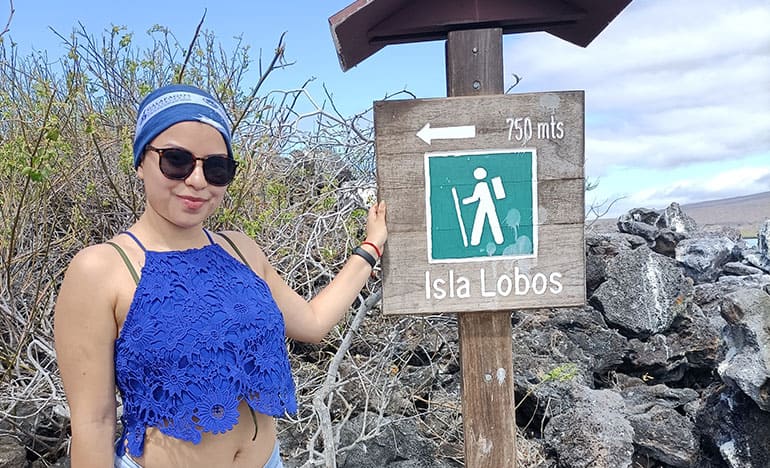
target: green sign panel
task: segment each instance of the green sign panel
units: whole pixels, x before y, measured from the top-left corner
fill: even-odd
[[[425,153],[425,160],[427,234],[428,238],[428,261],[432,263],[495,260],[510,258],[524,258],[537,256],[537,204],[536,149],[513,149]]]

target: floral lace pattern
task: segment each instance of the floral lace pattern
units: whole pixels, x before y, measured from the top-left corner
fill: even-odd
[[[115,344],[116,381],[123,400],[123,433],[117,445],[117,455],[122,457],[126,445],[133,456],[143,455],[145,427],[156,427],[167,435],[198,444],[204,431],[217,434],[231,430],[239,419],[238,405],[244,399],[253,410],[276,417],[296,412],[295,388],[288,359],[283,318],[266,283],[249,268],[231,256],[216,243],[202,248],[170,252],[146,251],[145,264],[124,325]]]

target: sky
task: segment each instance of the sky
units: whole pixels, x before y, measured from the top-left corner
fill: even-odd
[[[585,49],[542,32],[504,36],[505,87],[512,85],[514,73],[522,79],[513,92],[586,90],[586,177],[598,187],[586,194],[586,205],[612,206],[607,215],[616,216],[634,207],[663,208],[672,202],[683,204],[770,191],[770,27],[770,1],[761,0],[635,0]],[[344,116],[368,109],[374,102],[406,88],[419,98],[446,97],[444,41],[388,46],[345,73],[338,64],[327,19],[353,0],[291,0],[284,2],[208,0],[112,0],[16,0],[8,36],[24,51],[45,51],[52,60],[67,53],[52,29],[66,35],[81,23],[93,35],[118,24],[126,27],[140,44],[153,24],[166,25],[185,45],[206,10],[205,28],[215,33],[226,49],[237,37],[269,58],[282,32],[286,32],[286,60],[294,64],[271,75],[264,89],[295,89],[312,76],[310,94],[320,102],[324,85]],[[0,0],[0,27],[8,17],[10,1]]]

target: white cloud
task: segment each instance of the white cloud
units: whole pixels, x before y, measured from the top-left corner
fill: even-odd
[[[659,186],[639,191],[628,198],[632,201],[647,203],[651,200],[675,197],[685,199],[686,202],[691,202],[693,198],[701,198],[714,199],[727,198],[747,193],[745,189],[749,188],[750,193],[764,191],[758,182],[770,174],[770,169],[759,167],[746,167],[726,171],[703,179],[686,179],[678,180],[664,186]],[[757,189],[751,191],[750,186]]]
[[[709,192],[716,193],[733,193],[744,190],[745,186],[755,186],[767,176],[770,175],[770,167],[746,167],[723,172],[707,180],[704,189]]]
[[[692,177],[676,177],[671,180],[662,174],[657,178],[649,177],[648,171],[630,170],[646,183],[643,187],[632,192],[608,196],[597,189],[597,194],[589,193],[588,203],[599,203],[606,200],[617,200],[609,216],[616,216],[632,208],[641,207],[660,209],[675,201],[681,204],[693,203],[706,200],[716,200],[763,192],[770,190],[770,165],[752,165],[714,172],[700,167],[692,170]],[[687,173],[686,168],[680,172]]]
[[[627,7],[585,50],[544,33],[508,37],[505,43],[506,77],[514,73],[524,78],[515,92],[581,89],[586,90],[586,171],[589,178],[601,177],[609,186],[622,173],[634,169],[668,171],[722,161],[734,162],[765,154],[770,167],[770,6],[767,0],[705,1],[661,0],[638,0]],[[717,198],[770,190],[767,169],[760,166],[740,171],[724,171],[720,176],[707,176],[695,168],[689,176],[659,187],[660,178],[646,177],[623,185],[628,197],[618,206],[636,203],[667,205],[671,197],[687,198],[686,202]],[[623,194],[599,191],[599,195],[612,200]]]

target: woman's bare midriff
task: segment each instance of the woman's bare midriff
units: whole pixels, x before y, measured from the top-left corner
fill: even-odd
[[[165,435],[156,428],[147,428],[145,435],[144,453],[142,457],[131,456],[137,463],[146,468],[254,468],[263,467],[273,452],[276,439],[276,426],[273,418],[256,412],[258,427],[257,437],[253,440],[256,429],[246,402],[241,402],[239,409],[240,415],[238,424],[230,431],[219,434],[203,433],[199,444],[181,440]]]

